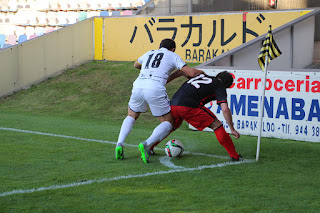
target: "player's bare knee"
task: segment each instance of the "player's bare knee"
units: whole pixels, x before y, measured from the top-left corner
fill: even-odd
[[[128,116],[130,116],[134,118],[136,120],[137,120],[141,113],[139,113],[132,111],[129,107],[128,109]]]
[[[168,114],[167,112],[167,114],[160,117],[158,117],[160,122],[168,121],[169,122],[173,125],[171,126],[174,126],[174,120],[172,115],[170,111]]]
[[[215,130],[222,125],[222,122],[220,120],[216,119],[209,125],[209,128],[213,129],[214,130]]]

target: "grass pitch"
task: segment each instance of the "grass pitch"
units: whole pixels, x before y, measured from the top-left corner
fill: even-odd
[[[184,144],[186,153],[180,158],[168,160],[163,150],[165,143],[159,144],[156,155],[150,157],[151,164],[144,164],[140,162],[137,145],[148,137],[158,122],[150,113],[141,115],[126,142],[124,160],[114,160],[114,150],[121,123],[127,112],[127,103],[130,95],[132,84],[139,72],[132,67],[133,62],[91,62],[28,89],[16,93],[0,100],[0,212],[170,212],[320,212],[320,179],[320,147],[318,143],[303,142],[270,138],[262,138],[260,161],[229,165],[226,152],[216,139],[213,133],[190,131],[185,123],[165,140],[178,139]],[[248,160],[255,159],[257,137],[242,135],[240,139],[234,139],[236,149]],[[185,79],[179,79],[169,84],[167,88],[170,98]]]

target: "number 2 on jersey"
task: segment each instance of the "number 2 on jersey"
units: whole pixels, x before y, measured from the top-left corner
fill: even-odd
[[[198,84],[210,84],[212,81],[212,79],[207,77],[204,76],[206,75],[201,74],[200,75],[189,80],[187,83],[189,83],[198,89],[200,88],[200,85]]]
[[[160,65],[162,59],[164,55],[164,53],[158,53],[154,58],[152,63],[151,66],[153,68],[158,68]],[[149,69],[149,65],[154,54],[150,54],[148,57],[148,59],[145,66],[145,69]]]

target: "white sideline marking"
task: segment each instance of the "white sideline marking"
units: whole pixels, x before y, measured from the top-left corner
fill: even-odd
[[[5,130],[18,132],[29,133],[33,134],[49,136],[56,137],[72,139],[81,140],[92,142],[106,143],[111,144],[116,144],[116,142],[112,142],[103,140],[92,139],[77,137],[61,135],[58,134],[46,133],[35,131],[24,130],[12,128],[0,127],[0,130]],[[133,145],[128,145],[131,146],[135,146]]]
[[[41,135],[48,136],[64,138],[71,139],[86,141],[91,142],[97,142],[101,143],[112,144],[116,145],[118,143],[104,140],[91,139],[79,137],[70,136],[55,134],[51,133],[47,133],[35,131],[24,130],[12,128],[2,127],[0,127],[0,130],[5,130],[10,131],[21,132],[25,133]],[[213,155],[201,153],[198,153],[188,152],[186,150],[185,154],[198,155],[210,157],[213,157],[223,159],[229,159],[229,157],[225,156]],[[137,145],[127,144],[124,146],[137,147]],[[155,148],[155,150],[164,150],[161,148]]]
[[[243,160],[245,161],[233,162],[229,162],[210,165],[205,165],[197,167],[191,168],[176,169],[172,170],[165,171],[161,171],[149,173],[133,175],[121,176],[110,178],[103,178],[96,180],[90,180],[83,182],[76,182],[68,184],[62,185],[54,185],[47,187],[43,187],[24,190],[23,189],[10,191],[6,192],[0,194],[0,197],[3,197],[15,194],[23,194],[36,192],[50,190],[51,190],[74,187],[84,185],[90,185],[88,184],[107,182],[120,180],[127,179],[145,177],[156,175],[160,175],[173,173],[191,171],[198,171],[200,170],[214,168],[245,163],[249,163],[256,162],[253,160]]]

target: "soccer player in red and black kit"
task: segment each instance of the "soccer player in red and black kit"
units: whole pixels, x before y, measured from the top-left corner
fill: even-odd
[[[200,131],[201,131],[207,127],[211,128],[214,132],[220,144],[225,148],[229,155],[231,161],[237,161],[242,160],[242,156],[236,152],[235,147],[231,138],[224,128],[220,120],[215,116],[213,112],[204,106],[207,103],[213,100],[217,101],[221,108],[225,119],[228,124],[232,134],[235,138],[239,138],[240,134],[234,128],[232,119],[232,115],[227,103],[227,95],[226,88],[229,88],[233,82],[233,77],[228,71],[221,72],[215,77],[202,74],[185,82],[174,95],[171,100],[171,112],[175,120],[175,129],[179,128],[183,121],[184,120]],[[169,81],[183,74],[178,71],[174,75],[174,77],[168,80]],[[153,144],[157,146],[157,143],[149,144],[148,142],[148,147],[152,147],[149,149],[153,152]]]

